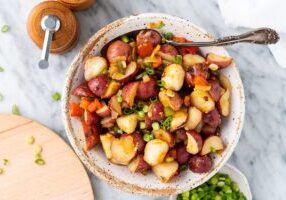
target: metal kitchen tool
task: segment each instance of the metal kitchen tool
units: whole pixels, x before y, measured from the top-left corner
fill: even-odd
[[[47,15],[42,18],[41,25],[42,28],[45,32],[45,36],[42,50],[41,59],[38,64],[39,68],[44,69],[48,68],[49,64],[48,61],[50,48],[53,36],[54,33],[59,30],[60,26],[60,21],[58,17],[51,15]]]

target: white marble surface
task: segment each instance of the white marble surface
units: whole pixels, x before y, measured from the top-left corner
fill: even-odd
[[[7,24],[11,26],[11,31],[4,34],[0,33],[0,66],[5,67],[5,72],[0,73],[0,93],[4,95],[4,101],[0,102],[0,112],[10,113],[13,104],[19,105],[22,115],[29,117],[44,124],[57,132],[67,141],[61,119],[60,102],[56,102],[51,99],[51,94],[55,91],[61,91],[68,66],[80,48],[94,32],[111,21],[130,14],[146,12],[162,12],[180,16],[191,20],[217,36],[231,34],[243,31],[242,29],[236,29],[228,28],[223,22],[217,4],[215,0],[201,1],[179,0],[175,1],[157,0],[98,0],[96,5],[86,11],[77,13],[81,30],[79,42],[75,49],[64,55],[50,57],[51,68],[44,71],[38,69],[36,64],[40,55],[40,51],[30,40],[26,31],[26,19],[31,8],[40,1],[36,0],[23,1],[19,0],[2,1],[0,5],[0,25]],[[230,161],[247,176],[250,183],[254,198],[258,200],[280,200],[285,199],[286,167],[286,70],[278,66],[268,48],[264,46],[245,45],[232,46],[228,48],[231,55],[235,58],[243,80],[246,96],[246,118],[242,135],[239,143]],[[147,198],[124,193],[113,188],[90,174],[94,188],[96,199],[150,199]]]

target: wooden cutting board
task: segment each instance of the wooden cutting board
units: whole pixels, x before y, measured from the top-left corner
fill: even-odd
[[[94,200],[92,188],[89,179],[85,170],[79,159],[71,149],[57,134],[40,124],[28,119],[19,116],[9,115],[0,115],[0,168],[4,170],[4,173],[0,174],[0,200],[48,200],[66,200],[70,199],[77,200]],[[25,141],[27,136],[33,136],[35,139],[35,144],[41,145],[43,149],[42,156],[47,164],[41,166],[34,163],[35,157],[33,151],[33,145],[29,144]],[[9,163],[6,165],[3,164],[3,159],[8,159]]]

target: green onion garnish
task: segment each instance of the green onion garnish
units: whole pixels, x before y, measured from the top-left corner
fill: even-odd
[[[122,110],[124,115],[125,113],[126,115],[134,113],[134,110],[133,110],[129,108],[123,108]]]
[[[150,134],[146,133],[143,135],[143,140],[147,142],[148,142],[154,139],[154,138],[153,134],[149,133]]]
[[[27,136],[26,139],[26,143],[29,144],[34,144],[35,140],[36,139],[32,136]]]
[[[54,92],[52,95],[52,99],[56,101],[59,101],[61,98],[61,94],[58,92]]]
[[[142,129],[145,129],[146,127],[146,126],[145,122],[140,122],[139,126],[141,130]]]
[[[4,171],[1,167],[0,170],[0,175],[4,173]]]
[[[155,74],[155,70],[153,68],[149,67],[148,66],[145,70],[148,75],[154,75]]]
[[[159,87],[164,87],[165,86],[165,82],[163,80],[159,80],[158,79],[157,84]]]
[[[169,130],[171,126],[172,116],[169,116],[162,121],[161,122],[161,127],[165,130]]]
[[[165,116],[168,116],[166,117],[171,116],[176,112],[174,110],[169,107],[164,107],[164,112]]]
[[[38,165],[45,165],[45,161],[41,158],[37,158],[37,160],[36,158],[34,162]]]
[[[122,90],[119,90],[116,95],[116,99],[118,103],[121,103],[123,101],[122,96]]]
[[[161,43],[165,44],[163,43],[166,43],[166,38],[164,37],[162,37],[161,42]]]
[[[10,29],[11,28],[7,25],[3,25],[1,29],[1,32],[4,33],[8,32]]]
[[[8,159],[3,159],[3,165],[8,165],[9,161]]]
[[[144,105],[143,109],[141,110],[145,113],[147,113],[149,109],[149,106],[148,105]]]
[[[4,72],[5,71],[3,67],[0,66],[0,72]]]
[[[124,35],[122,37],[121,35],[121,40],[126,43],[128,43],[130,41],[128,36]]]
[[[164,32],[164,37],[168,40],[172,40],[174,36],[172,32],[166,32],[165,34]]]
[[[20,111],[18,106],[15,104],[12,106],[12,113],[15,115],[20,115]]]
[[[156,28],[160,29],[165,26],[164,22],[162,21],[161,20],[159,24]]]
[[[183,165],[181,165],[180,170],[180,171],[184,171],[187,170],[187,165],[185,164]]]
[[[157,122],[153,122],[152,125],[153,130],[159,130],[160,128],[160,124]]]
[[[182,56],[180,55],[176,55],[175,58],[174,62],[177,64],[182,64]]]
[[[158,98],[155,96],[154,96],[150,98],[150,102],[152,103],[158,101]]]
[[[140,111],[139,110],[138,115],[140,119],[144,119],[145,115],[144,111]]]

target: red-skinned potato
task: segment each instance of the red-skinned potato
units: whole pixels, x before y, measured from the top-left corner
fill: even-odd
[[[148,116],[147,114],[145,117],[144,123],[145,121],[145,128],[149,130],[152,128],[152,121]]]
[[[148,80],[144,82],[144,80],[142,81],[140,81],[139,86],[137,92],[136,99],[141,100],[147,100],[152,97],[155,96],[157,96],[159,91],[156,80],[152,77],[150,77],[149,80]]]
[[[230,90],[227,89],[223,94],[220,99],[217,105],[218,105],[218,109],[223,116],[226,117],[230,114]]]
[[[179,129],[175,131],[175,142],[177,143],[186,141],[187,139],[186,131],[183,129]]]
[[[110,128],[114,126],[116,121],[117,120],[111,117],[105,117],[107,118],[103,118],[100,123],[103,128]]]
[[[205,113],[207,113],[214,109],[215,108],[215,104],[213,100],[209,94],[208,92],[201,90],[197,90],[195,89],[191,94],[191,101],[192,105],[199,109],[201,111]]]
[[[164,86],[167,90],[168,89],[175,91],[179,91],[182,87],[184,82],[185,75],[185,72],[182,66],[178,64],[173,64],[166,66],[164,69],[161,80],[164,81]]]
[[[84,119],[85,123],[89,126],[92,126],[98,123],[99,123],[100,119],[98,115],[94,113],[89,112],[88,110],[84,110]]]
[[[101,97],[102,98],[109,98],[116,94],[118,91],[121,85],[121,84],[113,80],[111,80],[110,83],[109,83],[107,88]]]
[[[140,173],[144,174],[151,168],[149,164],[145,162],[145,161],[142,154],[138,154],[129,164],[128,167],[131,172],[136,173]]]
[[[221,117],[217,109],[215,107],[215,109],[203,115],[203,121],[204,123],[216,128],[217,127],[221,124]]]
[[[179,165],[176,161],[171,161],[173,162],[164,162],[156,165],[152,167],[152,169],[154,173],[162,182],[166,182],[170,181],[172,177],[174,177],[176,175],[178,171]]]
[[[111,147],[112,142],[115,138],[112,134],[108,133],[106,134],[104,134],[100,135],[100,140],[104,151],[107,158],[107,159],[111,159],[112,158]]]
[[[159,139],[168,143],[169,147],[173,147],[175,143],[174,136],[168,131],[162,130],[164,129],[161,129],[157,130],[153,130],[152,132],[153,134],[156,139]]]
[[[85,150],[88,151],[95,147],[96,145],[97,143],[98,145],[99,139],[98,140],[99,136],[95,135],[88,135],[90,136],[86,136],[85,140],[86,144]]]
[[[193,131],[189,131],[186,133],[187,137],[187,143],[186,148],[187,152],[194,155],[200,152],[201,148],[202,150],[203,142],[202,138],[197,132]]]
[[[85,138],[85,145],[84,149],[87,151],[91,150],[95,145],[99,143],[100,139],[99,140],[100,130],[97,126],[93,125],[90,125],[92,126],[87,125],[85,121],[82,121],[82,126]]]
[[[169,107],[175,111],[179,111],[183,103],[183,100],[178,93],[175,92],[170,90],[161,90],[159,93],[159,99],[161,103],[162,103],[164,107]]]
[[[180,165],[185,164],[187,163],[190,157],[190,155],[187,151],[185,145],[182,143],[180,144],[176,147],[176,158],[177,160]]]
[[[109,62],[113,62],[114,58],[121,56],[125,56],[128,59],[130,57],[131,51],[131,46],[128,44],[120,40],[115,40],[117,41],[112,42],[109,46],[107,50],[107,54],[106,55]]]
[[[218,128],[214,127],[208,125],[204,125],[202,128],[202,134],[204,137],[205,138],[209,137],[210,136],[215,135],[217,131],[217,129]]]
[[[132,134],[133,139],[134,143],[137,148],[138,152],[139,152],[143,153],[144,151],[144,150],[146,143],[143,139],[142,134],[140,132],[136,131],[136,132]]]
[[[193,65],[205,63],[205,58],[197,54],[185,54],[183,57],[183,65],[186,70],[190,69]]]
[[[218,55],[213,53],[209,53],[207,56],[207,62],[210,64],[215,64],[219,66],[220,68],[224,68],[229,66],[232,62],[233,59],[232,58],[228,56]]]
[[[224,146],[222,140],[219,136],[214,136],[216,135],[208,137],[206,140],[205,140],[200,154],[203,155],[205,155],[209,153],[212,153],[223,150],[224,148]]]
[[[85,71],[84,72],[85,80],[88,81],[97,76],[103,74],[107,72],[107,62],[105,58],[98,56],[94,56],[89,58],[85,61],[85,65],[84,67]]]
[[[186,123],[184,127],[185,127],[186,130],[192,130],[196,128],[201,121],[202,119],[202,112],[198,109],[195,107],[189,107],[188,114],[188,118]]]
[[[108,75],[102,75],[98,76],[94,78],[89,81],[88,82],[88,86],[89,88],[96,96],[101,97],[105,92],[109,84],[109,80],[107,76]]]
[[[137,91],[139,84],[139,82],[131,82],[127,84],[123,87],[122,92],[122,96],[123,100],[127,105],[128,107],[132,107],[134,102],[135,96],[136,98]]]
[[[162,140],[158,139],[155,139],[148,142],[147,143],[144,150],[144,159],[149,165],[154,166],[158,164],[163,162],[166,155],[169,149],[169,147],[168,143]]]
[[[126,68],[125,73],[121,73],[121,72],[117,64],[111,64],[109,68],[109,74],[111,78],[119,82],[123,82],[123,83],[128,81],[132,79],[136,74],[138,72],[139,68],[136,63],[137,62],[131,62],[129,63]]]
[[[209,83],[211,87],[211,88],[209,92],[209,93],[214,101],[217,102],[219,99],[221,95],[221,87],[218,80],[214,80],[213,79],[209,80]]]
[[[161,43],[161,37],[156,31],[150,30],[141,30],[136,37],[136,41],[137,45],[140,45],[147,42],[148,41],[150,41],[152,43],[153,47],[154,47],[159,44]]]
[[[135,114],[131,114],[129,115],[121,116],[118,118],[116,120],[118,127],[124,132],[128,134],[133,133],[135,131],[137,124],[138,118],[137,120],[137,115]]]
[[[113,163],[123,165],[128,165],[131,160],[136,156],[137,150],[136,146],[134,145],[133,138],[131,135],[123,135],[119,138],[114,138],[111,144],[111,155],[112,153],[111,162]]]
[[[84,83],[80,85],[75,88],[72,92],[73,95],[83,97],[96,97],[96,96],[89,88],[87,84],[88,83]]]
[[[117,97],[116,96],[112,96],[108,103],[110,109],[114,111],[120,115],[122,114],[122,110],[121,105],[117,100]]]
[[[171,130],[172,131],[173,131],[180,128],[184,125],[187,120],[188,115],[186,110],[184,109],[181,110],[176,112],[172,117],[171,124],[170,122]]]
[[[212,168],[213,163],[212,162],[211,158],[207,157],[209,156],[204,156],[194,155],[196,156],[192,156],[189,161],[189,168],[192,172],[199,173],[205,173],[209,172]]]
[[[172,55],[174,56],[179,54],[177,50],[174,46],[167,44],[163,44],[160,49],[160,51],[166,54]]]
[[[159,121],[163,120],[165,116],[164,113],[164,108],[161,102],[157,101],[152,103],[151,104],[149,107],[148,114],[147,112],[148,117],[152,120],[150,121]]]
[[[103,106],[97,110],[96,109],[96,114],[99,116],[105,118],[103,117],[107,117],[111,115],[111,112],[108,106],[104,103],[102,103]]]

